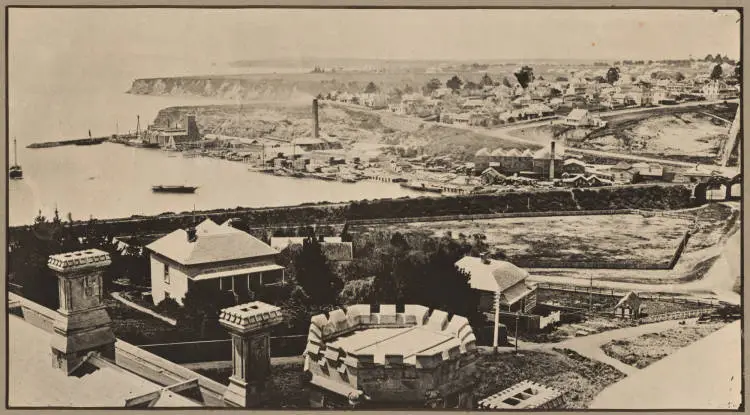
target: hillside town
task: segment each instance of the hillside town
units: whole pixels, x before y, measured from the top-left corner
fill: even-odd
[[[230,66],[249,73],[134,79],[126,100],[172,99],[148,120],[134,113],[135,129],[101,137],[30,143],[21,153],[26,171],[21,170],[15,139],[13,165],[9,164],[10,208],[30,217],[9,227],[7,249],[8,374],[7,406],[14,409],[95,408],[106,409],[411,410],[735,410],[743,406],[742,303],[742,70],[735,42],[718,37],[690,47],[686,59],[608,59],[578,51],[592,59],[503,61],[298,58],[296,71],[283,71],[284,58],[264,69],[257,60],[234,60]],[[291,23],[304,26],[294,15],[265,15],[263,9],[233,9],[244,21],[186,8],[191,19],[172,17],[203,36],[223,39],[220,23],[249,39],[259,21],[270,31]],[[24,191],[43,189],[49,183],[108,213],[86,215],[46,195],[24,196]],[[295,90],[296,100],[239,99],[255,90]],[[703,33],[694,23],[713,21],[709,12],[691,17],[666,9],[684,20],[677,30]],[[110,24],[120,38],[128,37],[129,17],[113,8]],[[620,19],[643,27],[638,17],[616,9],[606,22],[616,28]],[[506,10],[487,10],[497,16],[487,34],[513,23]],[[333,24],[341,10],[292,10],[311,18],[328,12]],[[147,32],[155,17],[146,9],[134,12]],[[29,27],[44,31],[43,20],[15,15]],[[9,117],[28,125],[29,119],[16,104]],[[303,193],[303,201],[285,205],[284,193]],[[138,207],[121,216],[116,209],[135,200]],[[233,60],[247,52],[226,41]],[[565,10],[582,15],[593,20],[596,10]],[[660,56],[674,56],[671,45],[661,45]],[[55,164],[54,178],[45,177],[44,165]],[[220,93],[230,98],[217,104],[206,101]],[[723,9],[720,16],[734,21],[737,12]],[[182,41],[164,40],[164,46],[178,49]],[[40,42],[39,51],[52,50],[54,43]],[[382,185],[383,197],[367,185]],[[356,196],[335,198],[350,188]]]

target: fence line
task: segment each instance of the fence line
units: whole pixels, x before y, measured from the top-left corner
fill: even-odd
[[[541,282],[537,283],[537,288],[544,289],[580,293],[591,293],[595,295],[603,295],[613,297],[620,297],[626,294],[629,290],[595,287],[589,287],[551,283]],[[693,298],[682,298],[671,295],[643,293],[637,294],[641,299],[648,300],[661,301],[677,303],[689,303],[716,306],[720,304],[717,301]]]
[[[644,317],[637,320],[640,324],[646,323],[652,323],[669,320],[678,320],[696,317],[700,317],[703,313],[709,313],[714,310],[709,308],[702,309],[674,312],[666,313]]]

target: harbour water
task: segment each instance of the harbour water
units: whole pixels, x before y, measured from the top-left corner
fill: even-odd
[[[75,66],[37,62],[35,56],[19,51],[10,62],[10,128],[9,141],[17,137],[19,162],[24,170],[24,179],[9,182],[9,222],[11,226],[31,223],[39,210],[49,218],[56,207],[64,218],[68,212],[76,219],[124,217],[201,209],[274,206],[324,201],[337,202],[352,200],[416,195],[394,183],[360,182],[355,184],[277,177],[247,171],[247,165],[218,159],[170,157],[162,151],[132,148],[110,143],[91,146],[74,146],[27,150],[26,145],[37,142],[86,137],[89,129],[94,137],[114,134],[117,124],[120,134],[136,128],[136,115],[140,115],[142,127],[153,120],[159,109],[171,106],[223,103],[235,103],[191,97],[156,97],[125,94],[133,79],[142,77],[235,72],[239,70],[208,65],[188,65],[181,61],[158,59],[95,61],[84,55],[78,56]],[[153,194],[150,186],[157,184],[188,184],[200,187],[195,194]]]
[[[74,219],[113,218],[184,211],[223,208],[277,206],[323,201],[338,202],[353,200],[422,195],[402,188],[398,184],[367,181],[348,183],[281,177],[249,171],[246,164],[218,159],[200,157],[194,158],[172,157],[160,150],[132,148],[112,143],[104,143],[96,146],[72,146],[24,151],[24,180],[14,180],[9,183],[10,207],[9,218],[11,226],[31,223],[39,210],[49,218],[56,206],[64,220],[69,211]],[[194,194],[178,194],[152,193],[151,186],[158,184],[192,185],[199,187]]]

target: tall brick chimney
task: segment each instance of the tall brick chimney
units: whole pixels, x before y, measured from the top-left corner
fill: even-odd
[[[555,177],[555,141],[553,140],[550,145],[550,177],[549,175],[550,181],[553,181]]]
[[[99,352],[105,357],[114,359],[114,347],[115,339],[110,318],[102,301],[103,293],[102,275],[105,268],[112,263],[108,253],[97,249],[86,250],[49,256],[48,267],[57,273],[60,303],[53,326],[54,330],[51,342],[54,366],[68,373],[75,369],[89,352]]]
[[[270,360],[270,329],[283,321],[283,316],[280,308],[261,302],[256,301],[224,309],[220,313],[219,320],[220,324],[229,330],[232,340],[232,374],[229,379],[229,385],[223,397],[226,405],[236,407],[255,407],[261,404],[267,397],[271,369]]]
[[[188,140],[195,141],[199,140],[199,132],[196,120],[196,116],[193,114],[189,114],[187,117],[187,130]]]
[[[314,138],[319,138],[319,126],[318,105],[318,99],[316,98],[317,99],[313,99],[312,103],[313,117],[313,134]]]

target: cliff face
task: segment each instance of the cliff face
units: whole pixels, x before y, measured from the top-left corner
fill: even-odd
[[[211,97],[232,100],[238,99],[243,100],[283,100],[298,99],[313,96],[310,92],[299,90],[295,83],[284,82],[280,80],[257,80],[222,78],[181,78],[162,78],[138,79],[134,81],[128,93],[146,95],[194,96]]]

